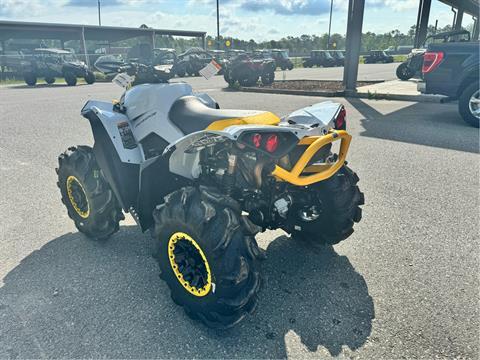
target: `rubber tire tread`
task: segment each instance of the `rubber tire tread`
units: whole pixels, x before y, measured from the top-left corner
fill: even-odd
[[[164,203],[156,207],[153,213],[155,223],[152,235],[156,242],[156,250],[154,255],[160,267],[161,277],[170,288],[172,300],[178,305],[183,307],[188,316],[203,323],[210,328],[225,329],[237,324],[256,308],[258,291],[261,285],[261,275],[259,271],[259,262],[263,257],[254,237],[260,229],[242,215],[239,204],[234,200],[212,188],[200,186],[199,188],[187,187],[178,190],[166,196]],[[179,283],[170,265],[168,255],[168,241],[175,232],[184,232],[190,235],[199,245],[207,258],[215,285],[215,290],[202,297],[193,296]]]
[[[68,215],[74,222],[77,229],[88,237],[92,239],[101,241],[106,239],[119,230],[119,221],[125,219],[122,210],[114,194],[106,180],[104,178],[96,162],[92,149],[87,146],[79,146],[77,147],[72,147],[58,157],[59,167],[56,169],[58,177],[57,185],[61,193],[61,200],[67,209]],[[73,207],[67,193],[66,184],[67,178],[71,175],[75,176],[80,182],[84,189],[89,202],[90,212],[89,216],[85,219],[79,216]]]
[[[467,86],[462,92],[459,98],[458,102],[458,106],[459,112],[465,122],[474,127],[479,128],[480,124],[479,119],[472,114],[469,109],[469,105],[470,97],[479,89],[479,85],[477,81],[474,82]]]
[[[322,245],[334,245],[348,238],[354,232],[353,225],[361,220],[362,216],[362,209],[359,207],[365,203],[364,195],[357,185],[359,179],[356,173],[344,165],[335,175],[313,187],[312,190],[317,192],[318,199],[322,202],[322,213],[318,219],[310,223],[302,223],[302,232],[294,231],[294,236],[300,237],[309,242],[319,243]]]

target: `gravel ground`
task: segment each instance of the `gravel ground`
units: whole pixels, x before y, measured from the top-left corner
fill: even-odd
[[[279,231],[258,235],[258,241],[268,254],[263,269],[266,281],[260,294],[258,311],[237,327],[225,332],[212,331],[190,320],[171,301],[167,287],[159,280],[156,265],[151,257],[152,241],[129,221],[124,222],[120,232],[104,243],[90,242],[76,231],[60,201],[55,172],[57,155],[70,145],[93,143],[88,122],[79,115],[80,109],[89,98],[109,100],[120,97],[121,90],[110,83],[90,86],[25,88],[21,86],[0,89],[1,132],[0,139],[1,212],[0,233],[0,358],[328,358],[332,356],[367,359],[422,358],[479,358],[479,346],[479,137],[478,130],[463,124],[454,104],[439,104],[335,99],[345,104],[349,115],[348,128],[354,137],[348,158],[350,165],[360,176],[360,185],[366,196],[363,220],[349,240],[332,248],[318,249],[296,243]],[[298,96],[224,92],[213,82],[190,78],[196,89],[206,89],[224,107],[269,110],[281,115],[323,99]]]

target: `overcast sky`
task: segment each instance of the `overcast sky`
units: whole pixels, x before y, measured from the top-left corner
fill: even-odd
[[[298,36],[304,34],[321,34],[328,31],[328,20],[331,0],[220,0],[220,18],[222,35],[255,40],[277,39],[287,36]],[[138,27],[142,24],[157,28],[194,30],[205,31],[213,36],[216,32],[215,0],[101,0],[102,8],[102,24],[106,25]],[[7,20],[84,24],[98,24],[97,0],[0,0],[0,19]],[[416,20],[418,0],[366,0],[364,31],[385,32],[395,29],[406,32]],[[332,31],[344,34],[346,30],[346,11],[349,0],[334,0]],[[453,22],[451,9],[437,0],[433,0],[430,22],[434,24],[439,19],[439,26],[444,26]],[[465,16],[464,25],[472,21],[470,16]]]

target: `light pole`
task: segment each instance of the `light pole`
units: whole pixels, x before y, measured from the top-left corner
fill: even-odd
[[[98,18],[99,26],[101,26],[101,7],[100,0],[97,1],[98,7]]]
[[[219,51],[220,47],[220,36],[219,19],[219,0],[216,0],[216,6],[217,24],[217,48]]]
[[[333,0],[331,0],[330,12],[329,21],[328,39],[327,42],[327,51],[330,47],[330,43],[331,31],[332,13],[333,9]]]

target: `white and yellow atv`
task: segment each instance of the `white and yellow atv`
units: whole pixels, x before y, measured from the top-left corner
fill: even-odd
[[[163,69],[134,64],[116,68],[135,76],[137,84],[126,91],[118,103],[88,101],[80,113],[90,121],[95,141],[93,148],[86,146],[73,147],[59,156],[58,183],[64,204],[79,231],[94,239],[105,239],[117,231],[124,212],[130,213],[144,231],[150,229],[159,248],[156,254],[161,271],[161,278],[168,284],[174,302],[183,307],[188,315],[212,327],[223,328],[233,326],[254,310],[261,281],[258,263],[263,257],[254,236],[260,231],[280,228],[297,237],[321,244],[335,244],[352,235],[354,222],[360,222],[364,197],[357,186],[358,176],[346,166],[345,160],[351,137],[345,130],[345,109],[341,104],[330,102],[321,103],[296,111],[282,119],[267,111],[223,110],[208,94],[195,94],[187,83],[168,83],[169,74]]]

